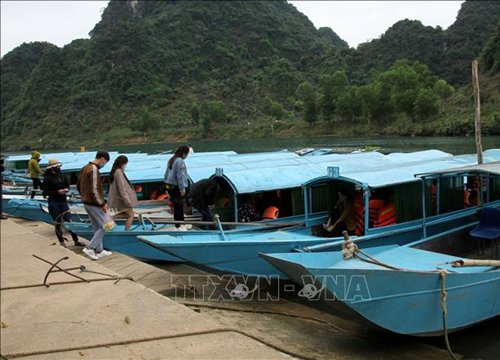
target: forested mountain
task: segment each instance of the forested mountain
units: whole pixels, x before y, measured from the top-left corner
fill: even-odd
[[[285,1],[116,1],[109,2],[100,21],[90,33],[90,39],[76,40],[62,48],[46,43],[23,44],[1,58],[1,111],[2,147],[13,149],[37,147],[58,148],[84,143],[117,142],[150,134],[149,140],[197,137],[229,136],[228,129],[236,136],[262,135],[259,126],[275,121],[283,128],[290,129],[304,119],[311,125],[317,120],[342,122],[354,119],[361,124],[385,125],[388,119],[398,119],[401,114],[411,121],[434,120],[444,109],[444,103],[453,93],[453,88],[467,81],[470,76],[470,61],[483,50],[484,61],[493,76],[498,70],[498,22],[500,7],[495,1],[468,1],[464,3],[455,23],[447,30],[423,26],[419,21],[404,20],[395,24],[379,38],[352,50],[331,28],[316,29],[306,17]],[[415,104],[420,94],[420,105]]]

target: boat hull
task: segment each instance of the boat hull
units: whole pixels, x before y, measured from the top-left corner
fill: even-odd
[[[424,336],[443,335],[443,316],[441,308],[442,299],[439,273],[412,273],[383,270],[369,272],[357,269],[335,269],[329,270],[313,268],[309,268],[308,272],[318,284],[325,284],[332,298],[338,291],[339,278],[344,278],[351,288],[354,284],[361,287],[359,292],[347,288],[343,298],[337,297],[335,301],[341,301],[354,311],[373,324],[377,326],[399,334]],[[445,282],[446,289],[447,331],[459,330],[496,316],[500,314],[500,303],[497,298],[500,291],[500,270],[491,272],[459,274],[453,273],[446,275]],[[363,281],[366,287],[363,291]]]
[[[106,232],[103,238],[103,244],[104,248],[130,256],[146,262],[184,262],[184,260],[167,253],[159,250],[140,241],[138,241],[136,237],[138,233],[134,231],[125,231],[122,225],[117,225],[112,231]],[[94,233],[91,225],[87,223],[64,223],[66,228],[76,233],[77,235],[90,240]],[[150,230],[141,230],[141,233],[148,234],[157,234],[159,231],[153,230],[149,227]]]

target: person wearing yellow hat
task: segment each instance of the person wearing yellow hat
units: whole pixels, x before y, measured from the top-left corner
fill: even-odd
[[[63,221],[71,222],[71,217],[69,213],[69,208],[66,195],[69,191],[69,180],[62,174],[61,169],[62,164],[57,159],[49,159],[47,168],[44,173],[43,190],[43,195],[48,197],[48,204],[49,212],[54,221],[55,228],[55,232],[61,246],[65,246],[65,239],[62,232],[62,225]],[[76,246],[84,246],[84,243],[79,242],[78,237],[76,234],[70,231],[70,234]]]

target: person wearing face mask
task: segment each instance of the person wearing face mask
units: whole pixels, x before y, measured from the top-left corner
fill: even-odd
[[[165,173],[164,180],[169,197],[174,204],[174,220],[179,221],[184,221],[184,210],[183,201],[186,197],[187,189],[189,184],[189,180],[186,167],[184,160],[189,156],[189,147],[184,145],[179,147],[174,154],[168,161],[167,168]],[[180,224],[175,224],[175,228],[180,228]]]
[[[44,173],[43,188],[43,195],[48,198],[48,207],[50,215],[54,221],[55,229],[55,233],[61,246],[65,247],[65,239],[62,232],[62,225],[63,221],[70,222],[71,218],[67,201],[66,195],[69,191],[69,181],[61,172],[61,163],[55,159],[50,159],[47,167]],[[72,238],[76,246],[84,246],[84,243],[79,242],[78,237],[75,233],[69,231]]]
[[[104,226],[107,221],[106,216],[108,209],[104,197],[104,191],[99,169],[106,165],[110,158],[108,152],[99,150],[96,154],[95,159],[82,168],[79,174],[77,184],[77,188],[80,194],[81,198],[94,230],[94,234],[89,244],[82,251],[91,259],[96,260],[101,257],[111,255],[112,253],[103,249],[102,239],[105,233]]]
[[[123,155],[119,155],[114,162],[110,174],[110,186],[108,200],[108,204],[110,208],[117,209],[117,215],[124,214],[127,218],[125,225],[125,230],[129,230],[132,224],[134,215],[133,207],[137,205],[137,197],[134,188],[127,177],[124,171],[128,163],[128,158]]]

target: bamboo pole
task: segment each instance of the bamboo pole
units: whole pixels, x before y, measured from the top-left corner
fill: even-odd
[[[482,150],[481,137],[481,133],[480,110],[480,96],[479,81],[478,66],[478,62],[476,58],[472,63],[472,79],[474,92],[475,114],[475,135],[476,145],[478,164],[482,164],[483,162]]]
[[[485,266],[500,267],[500,260],[478,260],[466,259],[462,259],[460,260],[456,260],[451,263],[452,267],[459,267],[478,266]]]

